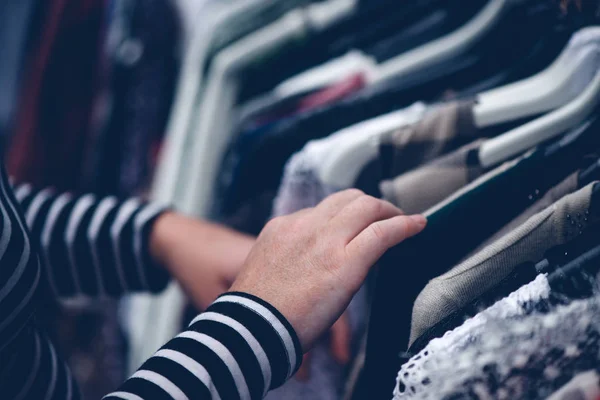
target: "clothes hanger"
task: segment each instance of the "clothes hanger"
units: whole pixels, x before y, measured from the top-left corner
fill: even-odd
[[[410,73],[427,68],[452,58],[467,51],[484,37],[501,19],[507,10],[513,6],[513,2],[509,0],[490,0],[486,6],[472,19],[466,24],[452,33],[446,36],[421,47],[405,53],[378,66],[368,74],[368,81],[372,84],[391,78]]]
[[[480,147],[479,154],[479,160],[482,166],[490,167],[521,153],[572,128],[589,116],[596,108],[600,100],[600,69],[590,84],[581,94],[566,105],[542,117],[532,121],[498,137],[489,140]]]
[[[288,126],[294,131],[294,146],[284,145],[272,162],[264,157],[271,157],[273,149],[266,149],[245,160],[238,176],[241,181],[252,182],[252,176],[246,176],[244,170],[251,171],[268,167],[272,171],[282,171],[287,159],[310,140],[325,136],[354,124],[410,106],[416,99],[428,102],[444,101],[445,88],[461,96],[463,88],[471,88],[474,83],[483,83],[477,92],[525,77],[538,72],[556,58],[570,35],[571,29],[564,29],[563,33],[554,33],[557,22],[555,10],[548,6],[534,2],[534,7],[521,7],[511,10],[501,23],[468,53],[428,70],[402,77],[384,85],[367,89],[334,107],[313,113],[305,118],[300,114],[285,122],[281,127]],[[222,187],[222,202],[230,214],[237,206],[265,191],[276,191],[279,183],[276,178],[251,184],[237,185],[235,192]],[[337,123],[335,116],[344,108],[353,116],[345,118],[343,123]],[[298,128],[302,127],[304,131],[315,132],[319,125],[330,127],[327,131],[319,131],[319,135],[304,135]],[[542,51],[533,50],[541,45]],[[359,109],[353,103],[362,104]],[[542,35],[547,40],[539,40]],[[503,130],[495,129],[499,134]],[[305,136],[307,142],[301,142]]]
[[[336,135],[343,135],[347,132],[354,132],[351,136],[346,135],[345,140],[336,142],[335,148],[330,148],[322,163],[318,165],[317,174],[322,182],[327,186],[341,188],[349,188],[353,186],[364,166],[370,161],[376,158],[379,152],[381,136],[386,133],[403,125],[407,125],[417,122],[426,111],[425,103],[419,102],[410,107],[375,118],[352,126],[336,133]]]
[[[548,282],[551,288],[551,297],[559,302],[564,300],[565,296],[570,299],[579,299],[586,298],[594,294],[598,290],[596,277],[600,269],[600,243],[596,242],[596,245],[583,254],[579,256],[572,261],[548,275]],[[592,190],[592,206],[599,206],[598,200],[600,199],[600,184],[596,183]]]
[[[580,187],[582,187],[594,181],[600,180],[600,158],[599,158],[586,168],[581,171],[578,177],[578,183]]]
[[[484,127],[529,116],[543,113],[554,109],[569,102],[579,92],[572,89],[580,86],[577,82],[585,82],[581,75],[586,66],[598,64],[600,55],[600,46],[591,49],[575,57],[569,45],[558,58],[547,69],[532,77],[519,82],[483,93],[478,96],[478,102],[474,109],[476,125],[480,127]],[[600,35],[600,27],[590,27],[580,30],[579,35],[592,34]]]
[[[393,128],[384,123],[378,131],[371,128],[369,134],[364,137],[356,136],[352,139],[340,144],[332,153],[328,154],[327,160],[319,166],[318,174],[322,181],[332,187],[350,187],[356,179],[363,166],[376,157],[380,138]],[[564,46],[568,40],[570,30],[561,28],[548,34],[549,40],[536,40],[530,54],[521,58],[522,62],[505,71],[501,71],[498,76],[487,80],[481,84],[487,84],[494,79],[498,82],[503,82],[536,72],[543,68],[549,60],[554,60],[559,52],[564,50]]]
[[[364,6],[359,6],[359,14],[344,26],[332,27],[316,37],[315,41],[317,45],[325,44],[325,53],[334,55],[343,54],[314,66],[282,81],[275,87],[274,91],[284,95],[292,95],[299,92],[321,88],[333,84],[350,75],[376,69],[377,58],[371,55],[371,50],[379,54],[377,45],[381,45],[389,53],[395,47],[392,38],[399,36],[405,39],[413,32],[416,40],[421,44],[439,36],[428,39],[426,38],[448,25],[456,25],[456,20],[464,21],[463,14],[473,14],[471,10],[466,10],[465,2],[442,2],[438,0],[428,0],[414,4],[399,5],[394,2],[378,6],[377,24],[371,24],[374,12],[363,14]],[[360,32],[356,32],[356,25],[366,26]],[[440,13],[445,16],[440,19]],[[365,16],[372,16],[366,20]],[[402,49],[397,54],[406,50]],[[471,3],[479,3],[475,0]]]

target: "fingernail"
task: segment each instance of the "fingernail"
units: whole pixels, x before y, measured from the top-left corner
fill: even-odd
[[[414,215],[410,216],[411,220],[420,227],[424,227],[427,223],[427,219],[422,215]]]

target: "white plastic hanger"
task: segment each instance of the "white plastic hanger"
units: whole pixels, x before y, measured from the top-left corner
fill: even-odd
[[[321,182],[330,187],[340,189],[354,187],[359,174],[368,163],[377,157],[382,136],[397,128],[414,123],[421,119],[427,108],[424,103],[418,102],[407,108],[380,116],[351,126],[315,143],[319,143],[322,156],[316,172]]]
[[[278,96],[285,98],[300,93],[322,88],[335,83],[351,75],[372,69],[376,64],[375,59],[358,50],[352,50],[344,55],[312,68],[284,81],[275,87],[273,91]]]
[[[586,80],[582,73],[591,66],[599,65],[600,51],[600,46],[597,41],[591,44],[589,49],[574,53],[569,44],[561,54],[548,68],[532,77],[509,85],[486,92],[478,95],[478,102],[474,108],[475,123],[479,127],[485,127],[543,113],[554,109],[567,103],[577,96],[583,89],[581,86]],[[582,30],[574,35],[595,35],[596,38],[600,37],[600,27],[590,27]]]
[[[412,73],[448,60],[452,59],[468,50],[480,40],[488,32],[493,29],[497,23],[514,2],[513,0],[490,0],[488,4],[474,17],[467,23],[455,31],[439,39],[407,52],[378,66],[368,74],[368,81],[373,84],[390,78]]]
[[[479,150],[479,157],[481,165],[485,167],[490,167],[519,154],[574,127],[580,123],[594,111],[600,102],[600,68],[589,86],[577,97],[566,105],[542,117],[521,126],[509,132],[485,142]]]
[[[191,137],[187,145],[189,157],[185,157],[187,173],[183,180],[188,184],[182,203],[183,210],[197,216],[207,217],[211,210],[216,180],[222,159],[228,144],[234,139],[231,124],[235,98],[235,91],[229,87],[227,82],[234,80],[236,73],[257,59],[262,57],[290,41],[307,34],[309,30],[322,29],[346,17],[355,10],[358,0],[331,0],[326,2],[312,4],[306,7],[290,11],[280,19],[225,49],[215,57],[209,76],[211,77],[206,89],[206,98],[197,114],[197,130],[190,130]]]

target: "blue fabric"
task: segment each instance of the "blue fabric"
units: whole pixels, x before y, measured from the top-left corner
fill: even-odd
[[[8,133],[17,105],[19,85],[24,57],[26,53],[29,29],[31,21],[36,5],[37,0],[2,0],[0,4],[0,47],[2,55],[0,65],[0,138],[4,139]]]

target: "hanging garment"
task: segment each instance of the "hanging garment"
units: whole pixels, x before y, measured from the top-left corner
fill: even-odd
[[[390,172],[394,177],[420,165],[425,161],[432,160],[474,140],[484,133],[475,126],[473,115],[473,101],[467,100],[458,102],[453,102],[437,107],[426,115],[422,120],[415,124],[403,127],[394,132],[387,138],[385,143],[391,144],[394,152],[390,165]]]
[[[546,258],[538,263],[526,262],[515,267],[509,275],[470,303],[451,313],[425,332],[411,344],[408,353],[412,355],[417,354],[432,340],[443,336],[446,332],[454,329],[461,325],[466,320],[534,280],[538,274],[548,275],[548,280],[555,298],[557,298],[559,304],[565,297],[584,298],[591,296],[589,285],[589,276],[594,274],[594,268],[589,269],[596,255],[597,240],[600,229],[600,225],[596,224],[588,229],[574,240],[566,244],[553,247],[546,252]],[[537,311],[543,311],[539,307]]]
[[[42,32],[31,46],[31,53],[25,68],[24,83],[14,133],[9,149],[7,162],[10,173],[18,179],[44,186],[53,186],[67,190],[78,187],[94,95],[96,78],[99,66],[98,51],[104,14],[104,0],[56,0],[49,4],[43,24]]]
[[[274,201],[274,215],[286,215],[301,209],[314,206],[330,194],[343,189],[354,187],[360,171],[367,163],[371,159],[376,157],[379,145],[377,139],[382,134],[406,124],[411,124],[419,120],[427,109],[423,103],[417,103],[411,107],[351,126],[322,139],[312,141],[307,144],[287,162],[279,191]],[[347,149],[349,143],[352,150],[358,146],[360,153],[354,152],[350,154],[354,165],[344,169],[344,176],[329,177],[329,182],[323,179],[323,170],[335,159]]]
[[[359,175],[369,162],[377,157],[380,141],[391,141],[395,138],[404,138],[395,140],[396,158],[407,157],[406,166],[429,161],[470,141],[481,132],[475,129],[463,129],[470,123],[462,121],[471,115],[472,101],[454,102],[429,109],[423,114],[423,105],[419,103],[407,108],[419,116],[405,120],[400,110],[360,123],[352,125],[321,141],[318,135],[305,147],[316,155],[311,156],[317,163],[302,156],[294,162],[298,170],[314,169],[316,174],[314,178],[308,177],[305,182],[316,179],[337,190],[354,186]],[[294,145],[303,146],[304,140],[309,138],[307,131],[302,137],[272,136],[267,132],[263,135],[257,135],[238,140],[236,150],[230,151],[225,168],[227,172],[233,171],[226,182],[222,180],[221,185],[229,194],[247,192],[248,188],[257,193],[264,193],[273,184],[281,179],[281,173],[276,169],[268,169],[267,166],[276,161],[283,161],[283,157],[291,152]],[[228,215],[235,206],[237,197],[228,197],[227,193],[221,192],[223,196],[222,214]],[[283,200],[275,199],[275,208],[283,201],[297,201],[285,192],[292,193],[286,188],[290,185],[284,181],[281,186],[280,199],[283,194]],[[255,174],[262,176],[260,182],[249,183],[246,179]],[[425,115],[423,120],[413,125],[408,123],[412,120],[419,120],[421,115]],[[348,159],[338,166],[332,165],[344,157]],[[395,128],[407,126],[396,133]],[[459,122],[455,121],[460,113],[462,115]],[[250,164],[245,163],[251,159],[256,160]],[[244,170],[239,169],[241,165],[246,165]],[[389,129],[389,135],[382,134]],[[263,221],[267,220],[268,216],[263,216]],[[350,153],[345,156],[345,150]],[[351,147],[344,144],[351,143]],[[266,150],[270,155],[266,157]],[[246,202],[252,202],[251,198]]]
[[[500,52],[504,54],[504,49],[497,48],[493,56],[495,63],[484,62],[485,54],[470,55],[463,60],[454,60],[446,65],[440,67],[436,74],[426,71],[416,72],[415,76],[403,77],[366,88],[353,95],[330,106],[321,108],[283,120],[269,126],[268,130],[247,140],[243,134],[239,137],[238,141],[230,146],[230,153],[235,153],[235,159],[224,166],[222,170],[226,176],[233,176],[233,185],[222,185],[220,198],[225,215],[230,214],[247,202],[267,191],[274,191],[279,186],[285,162],[300,148],[309,141],[317,139],[356,123],[406,107],[418,100],[431,101],[439,99],[447,89],[459,92],[463,87],[467,87],[497,74],[505,67],[512,66],[528,54],[531,47],[522,36],[521,41],[516,39],[505,57],[497,57]],[[547,15],[527,15],[526,22],[536,29],[545,30],[550,22]],[[512,41],[508,38],[518,32],[513,29],[506,32],[500,30],[498,44],[502,47]],[[529,68],[521,68],[517,74],[503,74],[504,78],[510,77],[514,79],[531,74]],[[258,174],[263,177],[259,183],[251,178]],[[533,33],[529,30],[526,38]],[[489,45],[485,50],[489,52]],[[498,82],[491,83],[496,86]]]
[[[0,65],[0,107],[0,141],[4,144],[9,137],[15,113],[22,73],[23,62],[28,48],[28,41],[31,34],[31,25],[33,21],[33,15],[38,4],[37,0],[8,0],[0,3],[0,48],[2,48],[2,61]]]
[[[312,38],[295,51],[281,53],[269,62],[266,76],[264,67],[244,70],[246,83],[240,92],[239,99],[242,103],[272,89],[276,85],[298,74],[311,80],[292,78],[295,89],[287,93],[292,95],[304,91],[310,91],[331,85],[356,73],[367,74],[371,69],[377,60],[404,52],[402,46],[411,49],[427,42],[425,35],[416,35],[415,29],[431,29],[430,35],[436,37],[435,32],[440,31],[440,35],[455,26],[460,25],[481,7],[480,0],[465,0],[458,2],[423,1],[418,3],[389,4],[375,13],[367,12],[353,0],[332,0],[319,4],[319,14],[313,22]],[[348,60],[345,56],[348,51],[361,52],[370,52],[368,56],[360,57],[369,61],[359,64],[365,68],[336,69],[339,74],[326,68],[317,67],[316,80],[313,73],[305,73],[323,63],[329,66],[332,58],[337,65],[335,57],[342,56],[342,61],[354,63],[352,59]],[[445,18],[431,19],[432,10],[442,7]],[[339,9],[345,9],[344,16],[333,23],[331,15],[337,14]],[[393,36],[399,36],[398,42],[386,40]],[[276,86],[276,91],[282,94],[281,88]]]
[[[281,120],[292,117],[297,114],[328,105],[347,97],[364,87],[366,81],[364,74],[356,74],[345,79],[335,84],[320,90],[293,96],[283,99],[279,99],[276,94],[267,95],[254,100],[249,104],[244,106],[242,111],[245,115],[244,119],[239,123],[240,131],[248,135],[258,135],[271,125]]]
[[[225,46],[277,19],[288,9],[296,7],[301,0],[281,2],[276,0],[242,0],[231,2],[224,2],[211,0],[200,10],[203,17],[211,16],[201,23],[195,22],[195,29],[192,36],[184,38],[183,44],[184,54],[172,111],[167,127],[167,136],[161,164],[157,172],[155,197],[160,201],[171,202],[175,193],[182,167],[182,155],[187,145],[186,138],[195,121],[194,117],[206,85],[206,74],[215,54]]]
[[[516,218],[506,225],[466,257],[470,257],[479,252],[491,244],[504,237],[518,228],[529,219],[538,213],[552,206],[564,197],[592,183],[593,182],[580,186],[578,180],[579,170],[570,175],[561,182],[548,191],[544,196],[540,198]],[[573,220],[572,224],[576,223]]]
[[[391,180],[381,181],[380,190],[384,198],[403,210],[406,214],[420,213],[437,204],[455,192],[481,176],[487,171],[478,164],[475,156],[484,139],[479,139],[449,154],[401,175]]]
[[[70,1],[57,0],[39,3],[43,11],[35,18],[41,21],[38,33],[32,37],[22,74],[23,82],[18,113],[7,154],[7,162],[14,176],[44,186],[51,186],[71,190],[81,188],[83,171],[86,160],[85,151],[90,145],[93,102],[98,88],[98,78],[103,69],[102,43],[105,32],[107,0]],[[40,306],[42,317],[37,322],[46,328],[49,335],[59,338],[56,343],[81,385],[82,395],[97,399],[107,387],[115,387],[124,377],[123,359],[125,350],[117,320],[117,306],[115,300],[105,300],[96,308],[88,306],[85,300],[66,303],[46,302]]]
[[[111,65],[109,87],[106,91],[110,97],[107,102],[110,109],[107,113],[108,122],[101,123],[99,135],[88,148],[86,160],[92,163],[85,188],[100,194],[113,194],[124,196],[139,194],[148,187],[154,166],[154,154],[161,143],[171,106],[177,73],[176,49],[179,42],[179,30],[174,9],[169,0],[136,1],[132,0],[116,0],[112,24],[108,30],[106,58]]]
[[[284,98],[272,92],[265,94],[250,101],[238,107],[236,111],[236,118],[239,122],[237,124],[240,132],[256,131],[260,128],[277,121],[291,116],[297,111],[297,102],[316,91],[308,91]]]
[[[527,261],[537,262],[542,260],[546,251],[555,246],[565,244],[573,240],[587,229],[600,221],[600,214],[590,207],[593,183],[584,188],[563,198],[556,203],[526,220],[522,225],[488,245],[468,259],[444,274],[431,280],[419,295],[414,304],[409,345],[427,330],[432,327],[445,317],[469,303],[509,275],[514,267]],[[550,197],[557,192],[549,193]]]
[[[539,313],[530,305],[537,302],[544,302],[550,290],[543,276],[492,306],[441,338],[432,340],[425,349],[402,366],[394,393],[394,400],[407,399],[506,398],[515,399],[545,399],[580,373],[595,369],[600,365],[600,324],[596,315],[600,309],[600,295],[586,300],[580,300],[553,308],[547,313]]]
[[[425,213],[428,218],[428,227],[418,235],[389,250],[380,260],[375,293],[372,306],[366,359],[363,379],[369,383],[369,388],[382,396],[391,390],[394,371],[398,370],[401,359],[398,355],[407,349],[410,335],[410,325],[413,303],[428,281],[446,272],[505,225],[516,217],[554,186],[563,180],[575,170],[584,155],[598,147],[598,137],[595,133],[595,124],[584,123],[581,127],[570,133],[559,141],[541,148],[491,171]],[[390,303],[394,305],[394,319],[389,317]],[[408,267],[411,271],[409,280],[404,273]],[[403,268],[398,268],[398,260],[402,262]],[[460,229],[460,235],[456,234],[455,229]]]

